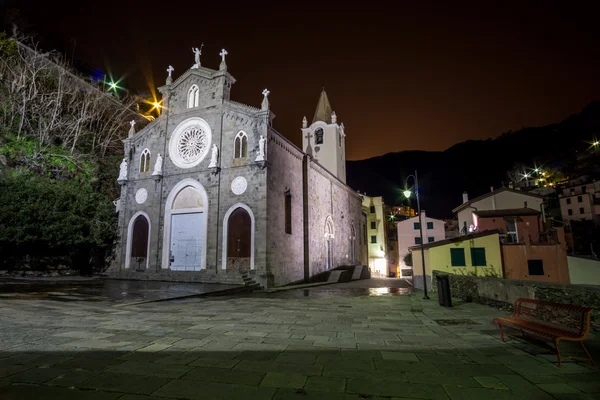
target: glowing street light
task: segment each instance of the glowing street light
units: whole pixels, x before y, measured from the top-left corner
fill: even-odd
[[[423,283],[424,295],[423,299],[429,299],[427,294],[427,290],[426,283],[427,285],[426,276],[425,263],[424,248],[422,228],[422,222],[421,211],[420,207],[419,194],[418,175],[416,169],[414,175],[409,175],[406,179],[406,186],[408,186],[408,182],[411,177],[414,179],[415,185],[415,192],[417,203],[419,223],[420,238],[420,242],[422,262],[423,278]],[[406,198],[410,198],[412,192],[408,189],[402,192]]]

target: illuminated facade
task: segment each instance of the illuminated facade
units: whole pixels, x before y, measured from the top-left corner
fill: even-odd
[[[368,265],[371,271],[371,276],[380,277],[385,277],[389,276],[386,232],[387,218],[385,212],[386,208],[382,197],[371,197],[364,195],[362,205],[367,215],[367,234],[368,256]]]

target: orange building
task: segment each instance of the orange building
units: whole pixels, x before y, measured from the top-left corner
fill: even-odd
[[[500,237],[502,256],[503,274],[505,279],[513,279],[565,283],[570,283],[567,259],[567,247],[563,228],[555,228],[544,232],[540,212],[529,208],[476,211],[474,213],[477,220],[478,231],[497,230],[501,232]]]

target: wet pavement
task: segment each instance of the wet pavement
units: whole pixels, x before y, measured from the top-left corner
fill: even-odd
[[[65,302],[106,302],[114,304],[128,304],[149,301],[155,301],[194,295],[198,295],[212,293],[239,288],[239,285],[184,283],[149,281],[115,280],[108,280],[97,278],[74,278],[76,279],[0,280],[0,301],[7,300],[47,300]]]
[[[507,312],[480,305],[455,301],[452,308],[440,307],[435,299],[423,301],[421,292],[410,293],[410,285],[397,279],[374,279],[363,281],[270,293],[256,293],[240,296],[213,297],[114,306],[122,297],[136,300],[154,293],[191,291],[191,286],[156,282],[103,281],[60,283],[23,283],[20,287],[27,290],[19,298],[16,284],[2,285],[0,301],[0,399],[35,399],[158,400],[163,399],[370,400],[428,399],[433,400],[525,400],[587,400],[600,399],[600,372],[588,363],[568,360],[558,369],[553,349],[515,339],[501,342],[498,330],[491,322],[494,317],[507,316]],[[593,355],[597,354],[599,338],[594,334],[587,343]],[[565,342],[563,352],[577,351]],[[98,297],[93,301],[84,300],[87,294]],[[74,297],[67,301],[55,301],[65,296]]]

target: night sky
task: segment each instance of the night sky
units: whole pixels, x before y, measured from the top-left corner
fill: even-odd
[[[443,150],[463,140],[494,137],[509,130],[558,122],[600,96],[600,2],[491,2],[365,2],[328,4],[324,2],[216,1],[123,1],[81,2],[70,5],[53,2],[40,7],[40,1],[22,0],[5,3],[5,7],[19,9],[17,19],[25,32],[34,32],[44,47],[53,46],[92,68],[110,71],[115,78],[125,77],[121,84],[137,93],[164,84],[168,64],[174,65],[176,78],[194,63],[191,48],[203,42],[202,66],[218,69],[220,48],[228,49],[228,71],[237,79],[231,99],[259,107],[263,88],[269,88],[275,129],[299,145],[302,116],[311,120],[323,85],[340,122],[345,122],[347,136],[347,159],[356,160],[401,150]],[[5,12],[5,23],[16,14]]]

